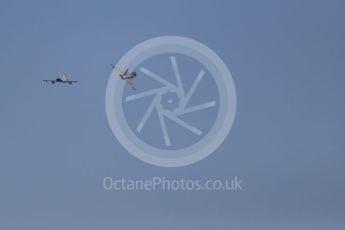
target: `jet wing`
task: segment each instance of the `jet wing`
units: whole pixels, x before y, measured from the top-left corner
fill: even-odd
[[[128,78],[130,79],[126,79],[128,85],[131,86],[132,89],[135,90],[137,89],[134,87],[134,79],[132,78]]]
[[[117,73],[118,74],[120,75],[123,74],[123,70],[122,72],[121,70],[117,68],[115,69]]]
[[[127,78],[126,80],[129,85],[133,85],[134,81],[134,79],[132,78]]]

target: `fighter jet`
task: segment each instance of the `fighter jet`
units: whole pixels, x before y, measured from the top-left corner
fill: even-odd
[[[117,68],[116,67],[113,63],[112,66],[112,68],[115,69],[119,76],[120,76],[122,80],[126,80],[127,84],[134,90],[136,90],[137,89],[133,86],[134,84],[134,79],[135,79],[137,75],[136,72],[132,71],[133,72],[129,72],[129,69],[127,69],[124,71],[121,70]]]
[[[58,78],[57,78],[54,80],[43,80],[44,82],[49,83],[55,84],[56,83],[66,83],[71,84],[79,82],[74,80],[69,80],[66,74],[62,73],[59,73]]]

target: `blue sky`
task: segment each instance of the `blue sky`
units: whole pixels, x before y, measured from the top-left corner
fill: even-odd
[[[11,229],[163,229],[344,229],[345,200],[344,139],[345,57],[344,2],[335,0],[329,1],[152,1],[13,1],[5,0],[0,2],[0,55],[1,65],[0,102],[2,107],[0,111],[0,229]],[[106,85],[111,72],[110,64],[117,61],[133,46],[147,39],[163,35],[178,35],[192,38],[206,44],[220,56],[231,70],[237,90],[238,102],[236,118],[230,134],[223,144],[214,154],[196,164],[179,168],[163,168],[149,165],[128,154],[115,139],[106,120],[104,101]],[[161,176],[172,178],[221,178],[242,177],[245,189],[240,192],[132,192],[107,192],[101,187],[104,176],[138,178]],[[72,87],[44,85],[42,80],[54,78],[60,70],[81,81]]]

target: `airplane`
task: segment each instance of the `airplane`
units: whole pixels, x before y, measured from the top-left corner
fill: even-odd
[[[129,69],[127,69],[124,71],[121,70],[117,68],[116,67],[113,63],[112,65],[112,68],[115,69],[118,74],[121,78],[122,80],[126,80],[127,83],[133,90],[137,90],[136,89],[133,85],[134,85],[134,80],[137,76],[137,73],[133,71],[131,72],[129,72]]]
[[[42,80],[47,83],[49,82],[53,84],[57,83],[55,82],[60,83],[66,83],[71,84],[79,82],[74,80],[69,80],[66,74],[62,73],[63,74],[59,73],[58,78],[57,78],[54,80]]]

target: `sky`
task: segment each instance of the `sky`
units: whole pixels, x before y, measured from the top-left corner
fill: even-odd
[[[263,0],[227,1],[160,1],[156,0],[138,1],[19,1],[1,0],[0,5],[0,65],[1,69],[0,98],[0,229],[31,229],[212,229],[344,229],[345,199],[344,137],[345,59],[345,3],[339,0],[323,1],[294,0],[290,1]],[[137,44],[151,38],[165,35],[181,36],[194,39],[205,44],[219,55],[231,71],[236,88],[237,98],[236,117],[230,133],[224,142],[212,155],[194,164],[185,167],[167,168],[150,165],[137,159],[127,152],[115,138],[108,124],[105,109],[105,91],[112,70],[110,64],[115,63],[129,50]],[[237,177],[243,179],[243,191],[132,191],[105,191],[102,180],[107,177],[141,179],[154,177],[203,179],[208,178],[223,179]],[[44,84],[42,80],[55,78],[58,72],[65,72],[80,83],[72,86]]]

